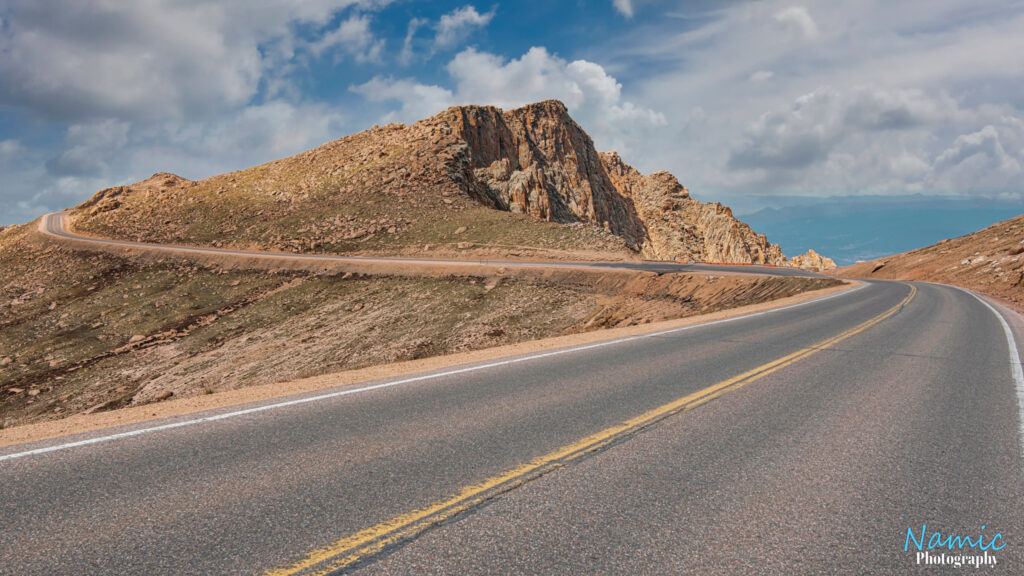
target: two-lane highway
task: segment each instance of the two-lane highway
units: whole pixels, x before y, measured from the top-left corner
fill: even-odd
[[[107,439],[102,432],[0,450],[0,574],[323,574],[338,570],[388,574],[667,574],[902,574],[916,568],[914,551],[903,551],[908,528],[976,535],[1000,533],[1005,547],[991,553],[999,563],[987,572],[1014,574],[1024,570],[1024,489],[1016,389],[1005,337],[997,317],[970,293],[929,284],[874,283],[832,297],[764,314],[641,337],[464,367],[290,402],[176,419],[177,427],[136,426],[134,435]],[[105,441],[69,446],[68,442],[90,438]]]

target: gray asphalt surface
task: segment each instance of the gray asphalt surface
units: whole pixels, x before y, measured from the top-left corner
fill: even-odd
[[[949,288],[919,283],[917,297],[897,314],[837,345],[527,484],[359,564],[359,574],[901,574],[915,570],[913,554],[902,552],[908,526],[969,534],[1002,532],[1007,544],[988,573],[1024,573],[1024,496],[1016,397],[1002,332],[995,317],[970,295]],[[0,574],[256,574],[294,561],[345,536],[442,499],[465,487],[654,408],[843,332],[892,307],[908,294],[908,284],[874,283],[853,292],[760,316],[380,389],[0,462]],[[68,438],[0,449],[0,456],[67,442]]]
[[[78,235],[65,229],[63,225],[62,213],[51,213],[44,216],[42,230],[49,235],[60,238],[80,240],[104,245],[161,250],[171,250],[186,249],[190,252],[241,257],[259,257],[271,254],[275,257],[298,261],[367,262],[382,262],[400,264],[462,264],[469,262],[482,265],[529,268],[564,269],[588,268],[609,269],[626,269],[660,273],[711,272],[745,273],[784,276],[822,277],[821,275],[805,270],[782,267],[710,264],[684,264],[656,261],[632,262],[574,262],[570,263],[491,260],[460,260],[377,257],[337,256],[325,254],[307,254],[271,253],[188,246],[178,246],[95,238]]]

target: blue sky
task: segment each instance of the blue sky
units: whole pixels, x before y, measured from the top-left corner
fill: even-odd
[[[47,211],[76,204],[101,188],[168,171],[196,179],[282,157],[384,121],[411,122],[454,104],[490,104],[511,107],[546,98],[561,98],[602,150],[616,149],[642,171],[671,170],[700,200],[740,199],[749,211],[772,206],[774,198],[924,194],[1024,205],[1024,3],[981,0],[691,2],[610,0],[487,2],[192,0],[188,1],[0,0],[0,224],[26,222]]]

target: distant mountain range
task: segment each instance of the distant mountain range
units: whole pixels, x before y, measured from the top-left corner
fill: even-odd
[[[800,253],[812,248],[844,265],[907,251],[973,232],[1024,213],[1024,203],[1017,201],[1002,201],[976,198],[923,195],[876,196],[813,198],[791,196],[772,198],[773,207],[744,213],[742,200],[728,196],[724,198],[747,223],[776,243],[787,253]]]
[[[839,269],[838,273],[843,276],[900,280],[916,280],[938,282],[960,286],[1003,299],[1024,313],[1024,214],[992,225],[973,233],[942,241],[932,245]]]

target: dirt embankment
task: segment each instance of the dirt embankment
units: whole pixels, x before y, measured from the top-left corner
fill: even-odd
[[[5,427],[157,403],[348,370],[485,349],[555,336],[593,332],[603,328],[635,326],[777,299],[837,284],[835,280],[734,275],[656,275],[648,273],[571,270],[541,270],[512,274],[490,269],[421,277],[358,274],[333,270],[259,269],[172,257],[139,258],[79,249],[43,237],[28,225],[0,233],[0,395],[0,421]]]
[[[842,277],[932,281],[964,287],[995,297],[1024,313],[1024,214],[1015,218],[1001,222],[974,233],[940,242],[934,245],[837,269],[835,275]]]

